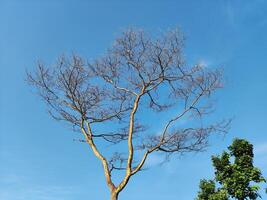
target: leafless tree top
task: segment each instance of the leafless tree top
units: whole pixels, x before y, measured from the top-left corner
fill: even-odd
[[[110,177],[107,178],[108,186],[116,188],[119,192],[123,189],[131,176],[141,170],[149,154],[155,151],[163,152],[168,155],[177,152],[201,151],[207,144],[207,138],[211,133],[219,131],[225,132],[228,124],[223,122],[206,125],[202,123],[205,116],[213,110],[211,96],[217,89],[222,88],[222,74],[220,70],[206,68],[200,65],[188,66],[184,61],[182,52],[184,39],[178,30],[171,31],[157,38],[149,37],[142,31],[131,29],[122,33],[120,37],[116,39],[112,47],[107,50],[105,56],[90,62],[76,55],[67,58],[63,56],[59,58],[55,66],[48,67],[39,62],[35,73],[28,73],[28,81],[37,88],[40,95],[49,107],[49,112],[55,119],[66,121],[73,125],[76,129],[79,128],[85,138],[85,142],[89,143],[94,153],[102,162],[108,177],[113,170],[126,170],[126,175],[122,182],[117,186],[113,184]],[[120,152],[115,152],[108,160],[101,152],[95,142],[101,140],[115,145],[126,140],[128,147]],[[156,133],[150,130],[146,120],[150,114],[164,116],[166,124]],[[195,121],[179,127],[177,123],[182,119],[190,117],[196,119],[199,124]],[[144,153],[142,158],[134,157],[134,153],[137,149]]]

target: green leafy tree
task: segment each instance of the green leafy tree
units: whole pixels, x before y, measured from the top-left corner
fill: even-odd
[[[200,191],[197,200],[211,200],[215,199],[219,200],[224,199],[229,199],[229,197],[240,200],[254,200],[261,196],[258,192],[260,188],[258,183],[266,182],[266,179],[262,175],[261,170],[253,166],[253,145],[247,141],[243,139],[235,139],[232,144],[228,148],[229,152],[224,151],[221,156],[212,156],[213,165],[215,169],[215,181],[221,185],[220,189],[216,190],[215,183],[214,181],[210,181],[202,180],[200,183]],[[224,192],[228,192],[226,196],[222,196],[226,193]],[[233,157],[233,162],[231,162],[231,157]],[[216,194],[218,196],[215,198]]]
[[[196,200],[227,200],[229,199],[227,191],[223,189],[216,189],[215,182],[212,180],[206,180],[204,179],[200,181],[200,186],[199,184],[200,190],[198,193],[198,198],[197,196]]]

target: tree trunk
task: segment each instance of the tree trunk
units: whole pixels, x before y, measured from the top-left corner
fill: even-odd
[[[118,200],[118,193],[114,192],[113,193],[112,191],[110,200]]]

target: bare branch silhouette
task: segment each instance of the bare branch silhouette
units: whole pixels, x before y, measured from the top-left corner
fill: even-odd
[[[222,72],[217,69],[204,68],[200,65],[188,66],[185,62],[182,54],[184,39],[178,30],[170,31],[158,38],[149,37],[142,31],[130,29],[122,33],[120,37],[116,39],[113,45],[104,56],[91,62],[87,61],[76,55],[69,57],[61,56],[54,67],[49,67],[39,62],[35,73],[28,73],[28,82],[36,88],[38,93],[47,104],[49,108],[49,112],[54,119],[65,121],[81,131],[83,138],[77,141],[88,143],[95,156],[101,161],[108,186],[111,192],[111,199],[117,199],[119,194],[127,184],[131,177],[143,168],[148,156],[155,151],[170,155],[174,153],[197,152],[202,151],[208,145],[208,137],[211,133],[220,132],[226,132],[229,126],[229,120],[205,125],[204,120],[213,110],[212,94],[222,87]],[[164,116],[166,120],[159,134],[148,128],[152,125],[148,123],[150,115]],[[125,171],[125,176],[118,185],[114,184],[111,177],[116,170]],[[123,145],[113,151],[102,153],[104,144],[110,144],[116,147],[119,143]],[[179,125],[180,120],[186,120],[191,121],[183,125]],[[136,156],[135,151],[140,151],[141,157]]]

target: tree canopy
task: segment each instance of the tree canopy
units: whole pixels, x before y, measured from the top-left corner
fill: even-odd
[[[231,197],[240,200],[248,200],[246,199],[254,200],[260,197],[259,192],[259,183],[266,182],[266,179],[262,175],[261,170],[254,166],[253,161],[254,156],[253,151],[253,145],[246,140],[242,139],[235,139],[232,144],[228,148],[229,152],[224,151],[221,156],[212,156],[213,165],[215,169],[215,181],[211,181],[203,180],[200,183],[200,191],[198,194],[197,200],[206,200],[213,199],[215,195],[219,195],[221,199],[228,199]],[[215,182],[216,181],[221,187],[217,190],[215,188]],[[230,159],[233,158],[233,161]]]

